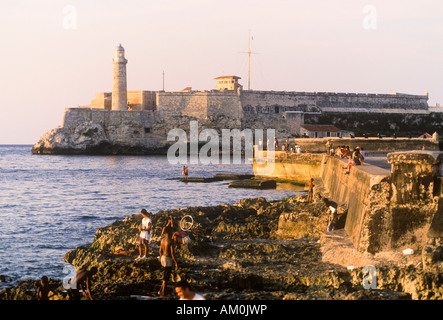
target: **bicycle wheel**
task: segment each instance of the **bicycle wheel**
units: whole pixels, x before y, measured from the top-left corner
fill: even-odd
[[[188,215],[185,215],[180,221],[179,226],[182,231],[189,231],[192,227],[194,222],[192,216]]]

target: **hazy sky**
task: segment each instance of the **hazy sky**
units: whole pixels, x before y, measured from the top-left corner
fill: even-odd
[[[165,70],[165,90],[180,90],[188,86],[200,91],[215,88],[215,76],[235,74],[243,78],[239,81],[247,88],[248,63],[246,52],[248,48],[248,31],[251,30],[252,40],[252,89],[261,90],[382,93],[398,92],[414,94],[430,93],[429,105],[443,104],[442,78],[443,74],[443,1],[308,0],[304,1],[212,0],[128,0],[122,1],[100,0],[50,0],[44,1],[0,0],[1,67],[0,72],[0,144],[34,144],[47,131],[61,125],[64,107],[89,104],[97,92],[110,92],[112,85],[112,59],[115,47],[119,42],[125,47],[127,60],[128,90],[162,90],[162,71]]]

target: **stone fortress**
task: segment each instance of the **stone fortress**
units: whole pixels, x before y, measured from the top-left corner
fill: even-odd
[[[97,93],[89,105],[65,109],[62,126],[48,131],[33,148],[33,153],[136,153],[140,154],[163,150],[168,146],[167,135],[171,129],[178,128],[189,132],[189,121],[197,120],[201,129],[212,128],[220,133],[222,129],[275,129],[277,138],[283,139],[303,136],[313,138],[349,136],[355,132],[370,132],[372,125],[379,132],[401,132],[404,127],[410,132],[409,122],[417,129],[424,130],[421,122],[429,126],[431,133],[442,127],[443,115],[439,108],[428,107],[428,94],[416,95],[395,93],[385,94],[266,91],[244,90],[237,76],[222,76],[216,78],[216,89],[197,91],[189,87],[181,91],[127,91],[126,57],[124,48],[120,44],[116,47],[113,62],[113,73],[112,92]]]

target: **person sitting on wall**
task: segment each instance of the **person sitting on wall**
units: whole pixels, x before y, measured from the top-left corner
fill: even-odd
[[[352,155],[352,159],[355,165],[361,165],[361,156],[360,152],[359,147],[358,147],[354,149],[354,151]]]
[[[341,146],[340,146],[336,148],[335,155],[336,156],[340,158],[342,158],[342,150]]]
[[[348,158],[349,159],[348,162],[345,167],[342,168],[347,169],[345,173],[345,174],[349,174],[350,172],[350,168],[353,164],[354,166],[354,163],[351,155],[349,155]]]
[[[343,156],[347,158],[347,157],[351,156],[351,152],[349,146],[345,146],[343,149]]]
[[[360,148],[358,149],[360,149],[361,163],[362,167],[364,165],[365,153],[364,148],[362,147]]]

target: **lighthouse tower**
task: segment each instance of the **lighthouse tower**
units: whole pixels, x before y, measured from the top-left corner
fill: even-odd
[[[120,44],[116,47],[113,62],[113,75],[112,98],[112,110],[127,110],[127,84],[126,69],[127,59],[125,59],[124,49]]]

